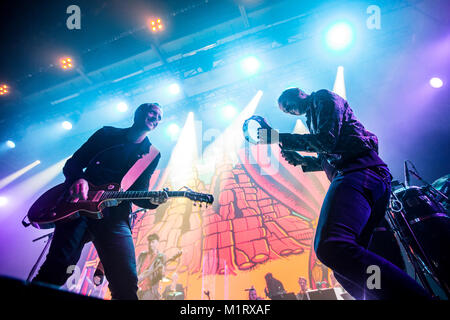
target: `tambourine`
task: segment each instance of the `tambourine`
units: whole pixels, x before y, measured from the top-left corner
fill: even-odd
[[[245,139],[249,142],[253,144],[258,144],[258,140],[254,138],[251,137],[249,130],[249,126],[251,122],[256,122],[256,124],[260,126],[253,131],[259,131],[257,130],[261,128],[263,129],[272,130],[272,128],[263,117],[255,115],[244,121],[243,127],[243,131]]]

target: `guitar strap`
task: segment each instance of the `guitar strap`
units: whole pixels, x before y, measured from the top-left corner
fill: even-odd
[[[134,165],[130,168],[123,178],[122,177],[121,186],[122,190],[127,191],[133,184],[137,179],[145,170],[152,162],[157,156],[159,154],[159,150],[152,145],[151,145],[148,153],[144,154],[141,158],[136,161]]]

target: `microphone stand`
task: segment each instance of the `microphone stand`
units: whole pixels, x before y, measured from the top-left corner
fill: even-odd
[[[53,237],[53,232],[46,234],[31,241],[34,242],[35,242],[44,238],[48,237],[48,238],[47,242],[38,258],[36,262],[33,266],[28,276],[26,281],[30,283],[31,279],[35,272],[44,254],[47,250],[50,244]]]

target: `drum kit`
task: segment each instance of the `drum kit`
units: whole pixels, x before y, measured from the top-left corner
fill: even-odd
[[[431,184],[422,179],[413,165],[414,170],[409,169],[405,161],[405,184],[393,180],[390,204],[385,217],[389,226],[389,231],[393,234],[405,253],[407,259],[414,270],[415,275],[426,290],[435,298],[450,298],[450,223],[448,207],[449,181],[449,175],[440,178]],[[425,185],[422,186],[409,186],[409,174],[413,175]]]

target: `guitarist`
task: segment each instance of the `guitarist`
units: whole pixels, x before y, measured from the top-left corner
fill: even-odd
[[[166,258],[164,253],[159,252],[159,236],[154,233],[147,236],[148,246],[148,251],[143,252],[139,255],[137,264],[139,289],[138,294],[140,300],[160,300],[161,298],[159,290],[159,284],[165,274]]]
[[[100,220],[90,219],[84,216],[64,223],[56,223],[53,239],[46,259],[33,281],[46,283],[62,286],[70,275],[67,271],[68,267],[76,264],[80,257],[84,244],[92,239],[104,268],[105,274],[109,282],[112,299],[137,299],[137,279],[135,251],[130,226],[131,201],[123,201],[118,206],[105,208],[103,212],[104,218]],[[135,110],[133,126],[126,128],[104,127],[95,132],[73,155],[66,163],[63,169],[66,184],[73,203],[87,198],[89,184],[100,185],[111,183],[121,184],[122,179],[139,158],[149,152],[151,144],[147,136],[149,132],[155,129],[162,118],[163,112],[158,103],[144,103]],[[159,153],[135,181],[128,190],[147,191],[149,186],[149,180],[159,161],[160,157]],[[133,200],[133,203],[140,207],[152,209],[167,201],[167,195],[161,192],[159,197],[148,200]]]

